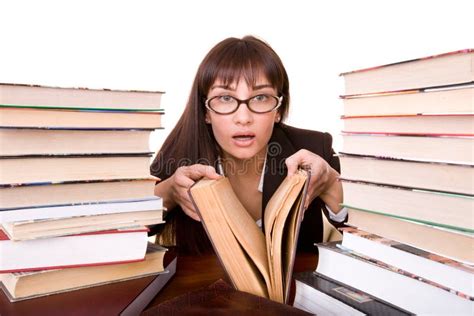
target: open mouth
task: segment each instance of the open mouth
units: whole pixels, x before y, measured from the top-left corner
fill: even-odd
[[[246,147],[251,145],[256,137],[254,133],[250,133],[245,132],[241,133],[238,133],[233,135],[232,138],[234,142],[237,146],[241,146]]]
[[[249,135],[245,134],[247,135],[239,135],[233,136],[233,139],[240,141],[246,141],[254,139],[255,137],[254,135],[248,134]]]

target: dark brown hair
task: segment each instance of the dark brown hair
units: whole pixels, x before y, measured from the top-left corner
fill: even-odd
[[[228,38],[220,42],[210,50],[201,63],[196,74],[186,106],[180,119],[163,144],[151,166],[151,174],[164,179],[169,177],[181,166],[201,163],[215,166],[219,152],[219,148],[212,132],[211,126],[205,123],[206,109],[204,103],[211,87],[218,78],[226,86],[236,82],[243,77],[249,86],[255,86],[258,78],[263,75],[277,91],[278,96],[283,96],[282,104],[278,109],[282,121],[287,117],[290,99],[288,75],[279,57],[267,43],[253,36],[246,36],[241,39],[237,38]],[[193,220],[180,210],[176,212],[170,212],[171,218],[167,219],[168,233],[176,233],[176,244],[185,252],[200,252],[209,249],[209,244],[200,223]],[[169,240],[164,232],[164,240]]]

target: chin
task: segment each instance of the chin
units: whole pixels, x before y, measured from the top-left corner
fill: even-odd
[[[256,157],[259,151],[257,150],[245,150],[239,149],[239,150],[228,152],[228,155],[233,158],[235,159],[242,160],[248,160],[252,159]]]

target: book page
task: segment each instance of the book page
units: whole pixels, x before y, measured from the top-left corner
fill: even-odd
[[[305,188],[297,199],[289,216],[285,224],[282,238],[283,242],[282,249],[282,275],[283,279],[282,281],[285,303],[288,298],[290,283],[292,275],[294,260],[296,253],[296,249],[300,225],[303,217],[304,209],[304,201],[306,194],[306,188],[307,184],[305,184]]]
[[[241,246],[228,224],[224,214],[229,208],[238,208],[237,212],[247,212],[243,207],[240,202],[232,205],[226,201],[223,195],[219,190],[225,191],[232,188],[223,187],[213,188],[212,186],[219,181],[229,181],[224,178],[219,180],[201,180],[190,189],[190,194],[203,223],[205,229],[221,262],[234,285],[239,290],[264,297],[268,296],[267,290],[264,279]]]
[[[254,220],[238,199],[234,192],[228,179],[225,178],[216,182],[213,187],[216,191],[220,193],[223,201],[225,201],[225,205],[221,205],[221,209],[224,210],[223,214],[227,223],[231,229],[237,240],[258,269],[262,275],[268,288],[270,287],[270,283],[268,262],[266,254],[266,247],[264,235],[263,233]]]
[[[302,171],[292,177],[287,177],[273,195],[269,202],[265,211],[265,232],[267,252],[270,268],[270,273],[272,284],[272,290],[269,298],[282,302],[284,301],[284,292],[282,258],[282,253],[292,252],[288,249],[282,250],[282,244],[284,236],[285,226],[288,217],[290,213],[294,213],[299,210],[293,206],[301,205],[296,200],[298,196],[302,198],[300,193],[305,183],[306,177],[306,173]],[[295,218],[290,220],[290,224],[296,222],[297,214],[294,214]],[[291,241],[287,241],[294,247],[295,236]]]

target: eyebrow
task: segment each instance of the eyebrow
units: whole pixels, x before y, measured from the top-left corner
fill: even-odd
[[[234,91],[235,89],[228,85],[213,85],[210,90],[212,90],[220,88],[228,90],[232,90]],[[252,87],[252,89],[256,90],[260,90],[266,88],[272,88],[274,87],[270,84],[263,84],[261,85],[257,85]]]

